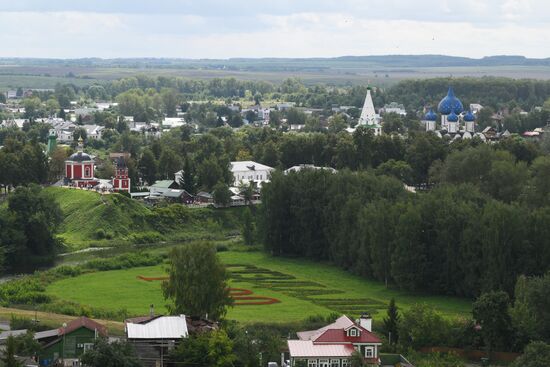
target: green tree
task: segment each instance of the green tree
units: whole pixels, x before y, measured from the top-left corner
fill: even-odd
[[[109,342],[104,338],[100,338],[96,340],[93,348],[85,352],[81,357],[81,362],[85,365],[91,367],[141,367],[142,365],[136,354],[133,346],[129,343],[121,341]]]
[[[6,251],[7,262],[13,271],[34,270],[36,266],[51,264],[55,258],[58,242],[55,236],[57,229],[61,222],[62,216],[59,204],[50,196],[45,193],[39,186],[32,185],[27,187],[19,187],[8,197],[8,210],[11,222],[10,230],[19,235],[13,237],[14,241],[8,241],[8,247]]]
[[[398,331],[398,327],[400,319],[400,315],[394,298],[392,298],[388,306],[387,313],[387,317],[383,319],[384,327],[385,331],[388,335],[389,340],[391,340],[390,344],[397,344],[399,337]]]
[[[237,358],[233,350],[234,345],[232,341],[224,330],[219,330],[208,333],[201,333],[193,334],[183,340],[171,354],[171,359],[179,365],[186,366],[223,367],[232,367]]]
[[[227,185],[222,182],[218,182],[213,188],[213,195],[214,203],[221,206],[226,206],[230,204],[232,194]]]
[[[13,336],[9,336],[6,341],[6,348],[5,348],[2,360],[3,364],[4,367],[21,367],[24,365],[17,360],[16,355],[16,341],[14,337]]]
[[[527,345],[522,355],[513,362],[509,367],[545,367],[550,366],[550,345],[540,341],[534,341]]]
[[[502,291],[492,292],[482,294],[474,303],[472,312],[473,317],[481,327],[481,331],[487,350],[490,352],[494,350],[505,350],[509,345],[512,338],[511,318],[508,312],[510,301],[508,295]]]
[[[244,244],[248,246],[252,246],[254,244],[255,238],[255,232],[254,225],[250,208],[246,208],[243,214],[242,225],[242,233]]]
[[[207,243],[193,243],[185,246],[175,248],[170,252],[168,273],[170,278],[162,286],[164,297],[172,301],[170,309],[173,314],[184,314],[194,316],[208,317],[215,320],[219,320],[225,315],[227,306],[231,306],[233,302],[229,294],[228,281],[228,273],[218,257],[214,246]]]
[[[398,329],[400,344],[406,347],[411,347],[417,349],[423,347],[445,345],[447,338],[448,325],[445,319],[431,307],[425,304],[415,304],[403,313]]]
[[[176,152],[169,148],[164,148],[160,156],[159,161],[158,167],[159,169],[159,173],[163,178],[168,179],[174,179],[174,173],[178,171],[181,166],[181,162]]]
[[[157,174],[157,166],[155,158],[153,152],[149,149],[145,149],[142,154],[141,158],[139,162],[139,171],[144,180],[151,186],[156,180]]]

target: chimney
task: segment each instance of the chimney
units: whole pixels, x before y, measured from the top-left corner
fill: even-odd
[[[372,332],[372,317],[367,313],[363,313],[360,317],[357,323],[362,327],[367,330],[367,331]]]
[[[151,304],[150,307],[150,317],[154,317],[155,316],[154,311],[154,304]]]

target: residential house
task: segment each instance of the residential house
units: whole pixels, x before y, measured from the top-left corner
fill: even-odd
[[[43,331],[35,333],[35,338],[42,346],[42,350],[39,354],[40,364],[43,366],[51,366],[57,361],[62,361],[64,366],[70,366],[79,365],[79,359],[84,352],[93,347],[95,340],[99,337],[107,337],[107,331],[106,327],[86,317],[81,317],[68,323],[57,329]]]
[[[368,315],[364,314],[355,322],[346,316],[341,317],[331,324],[316,330],[297,332],[298,340],[287,340],[290,356],[290,360],[291,366],[295,366],[297,360],[306,360],[308,367],[346,367],[350,366],[351,357],[355,352],[359,352],[364,358],[366,364],[380,366],[380,361],[379,350],[382,344],[381,339],[372,332],[372,318]]]
[[[162,128],[165,129],[171,129],[175,128],[180,127],[186,124],[185,119],[181,117],[166,117],[162,122]]]
[[[100,140],[102,137],[102,133],[105,128],[104,126],[94,125],[83,125],[82,128],[86,129],[87,139],[90,140]]]
[[[382,109],[385,114],[390,113],[395,113],[402,116],[406,116],[407,113],[405,108],[403,104],[400,104],[396,102],[391,102],[391,103],[384,105],[383,109]]]
[[[207,192],[201,191],[195,195],[195,202],[198,203],[207,204],[211,204],[214,202],[212,194]]]
[[[234,161],[230,163],[230,169],[234,179],[233,185],[238,186],[242,183],[246,184],[251,183],[254,185],[260,185],[265,182],[269,182],[270,175],[274,168],[252,161]]]
[[[151,194],[155,194],[159,195],[163,193],[172,189],[178,189],[179,185],[173,180],[159,180],[154,183],[154,184],[150,186],[149,190]]]
[[[134,346],[137,355],[145,367],[149,367],[164,366],[171,350],[173,350],[182,339],[187,337],[189,332],[187,322],[185,315],[175,316],[152,316],[139,317],[126,320],[125,324],[127,340]]]

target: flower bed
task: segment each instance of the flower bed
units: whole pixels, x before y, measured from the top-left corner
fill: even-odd
[[[280,300],[271,297],[257,296],[249,296],[253,294],[252,290],[241,288],[229,288],[231,298],[233,298],[235,306],[256,305],[269,305],[271,304],[280,303]],[[164,281],[170,278],[166,276],[160,277],[146,277],[140,275],[136,277],[141,280],[149,282],[154,281]]]

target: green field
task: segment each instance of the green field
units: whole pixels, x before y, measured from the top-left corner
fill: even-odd
[[[383,284],[352,275],[333,266],[295,259],[274,258],[260,252],[237,252],[231,251],[219,253],[222,259],[232,273],[231,286],[237,288],[244,288],[253,291],[255,296],[263,296],[277,298],[281,302],[270,305],[256,305],[236,306],[229,310],[228,317],[243,322],[282,322],[302,320],[309,316],[318,315],[327,315],[334,312],[355,316],[365,311],[373,314],[375,320],[381,320],[388,302],[393,296],[400,307],[407,308],[414,303],[423,302],[432,305],[447,316],[469,316],[472,302],[464,299],[436,296],[423,296],[385,288]],[[159,312],[165,312],[165,302],[162,298],[159,281],[148,282],[137,278],[138,276],[157,277],[165,275],[163,266],[156,266],[92,273],[66,279],[51,284],[47,289],[47,293],[61,299],[113,311],[125,309],[132,315],[147,314],[150,304],[154,304]]]

